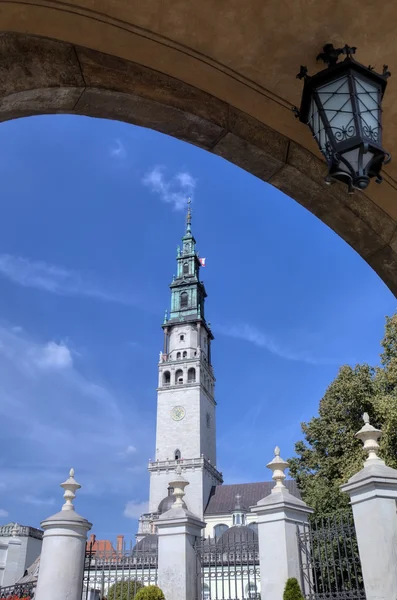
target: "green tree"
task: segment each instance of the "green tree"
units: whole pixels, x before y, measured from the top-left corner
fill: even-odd
[[[283,600],[304,600],[299,584],[296,578],[289,578],[286,583],[283,595]]]
[[[132,580],[122,580],[114,584],[109,588],[107,596],[107,600],[135,600],[136,596],[140,589],[144,587],[143,584],[138,581]]]
[[[335,379],[329,386],[320,402],[318,416],[301,425],[305,439],[294,444],[296,456],[289,460],[291,476],[295,478],[305,501],[314,508],[317,516],[323,515],[348,506],[348,496],[339,492],[339,486],[344,483],[355,473],[362,468],[364,456],[361,442],[355,438],[355,434],[363,425],[362,414],[367,411],[372,425],[382,429],[383,433],[380,445],[380,454],[389,466],[397,467],[397,314],[386,319],[385,334],[382,342],[381,366],[374,368],[366,364],[357,365],[353,368],[346,365],[341,367]]]
[[[136,596],[135,600],[165,600],[164,594],[160,588],[156,586],[146,586],[148,587],[143,587],[138,593]]]

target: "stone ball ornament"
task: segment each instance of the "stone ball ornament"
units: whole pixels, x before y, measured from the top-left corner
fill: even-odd
[[[392,159],[382,146],[382,100],[390,73],[386,64],[381,74],[377,73],[371,65],[367,67],[352,58],[357,48],[346,45],[342,48],[336,48],[331,44],[326,44],[316,59],[325,62],[327,67],[313,76],[309,76],[307,68],[302,65],[297,77],[304,81],[304,85],[300,109],[293,109],[300,121],[308,125],[328,165],[328,174],[325,181],[329,184],[336,180],[347,185],[349,193],[353,193],[354,189],[365,190],[373,177],[377,183],[382,183],[381,168]],[[338,61],[344,56],[344,60]]]

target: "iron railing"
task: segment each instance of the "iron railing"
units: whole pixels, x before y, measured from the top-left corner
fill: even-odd
[[[21,584],[15,584],[11,586],[1,587],[0,590],[0,599],[13,598],[32,598],[36,584],[36,583],[32,582]]]
[[[88,600],[94,597],[105,598],[109,600],[116,600],[121,597],[125,600],[132,600],[142,585],[157,585],[158,549],[157,536],[152,535],[145,538],[133,547],[132,542],[128,545],[124,542],[113,547],[109,542],[105,549],[96,549],[96,545],[91,543],[86,552],[83,580],[83,600]]]
[[[308,525],[297,524],[297,532],[300,558],[301,586],[306,600],[366,600],[357,542],[352,511],[343,512],[339,512],[322,519],[312,520]]]
[[[258,537],[252,530],[247,533],[247,528],[236,528],[227,531],[218,539],[214,538],[198,539],[195,545],[198,564],[197,569],[198,579],[196,600],[242,600],[251,599],[260,600],[260,578]]]

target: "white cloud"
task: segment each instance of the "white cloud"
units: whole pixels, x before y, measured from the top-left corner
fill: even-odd
[[[177,173],[168,179],[165,176],[163,167],[156,166],[144,176],[142,183],[146,186],[154,193],[158,194],[163,202],[171,204],[175,210],[182,210],[186,207],[187,201],[189,197],[193,200],[194,193],[197,181],[194,177],[187,172],[182,171]]]
[[[9,512],[4,509],[0,509],[0,518],[3,517],[8,517]]]
[[[267,334],[248,324],[239,324],[228,327],[226,326],[217,326],[216,329],[219,333],[233,338],[240,339],[253,344],[258,347],[264,348],[273,354],[287,360],[302,362],[313,365],[340,364],[337,359],[326,358],[315,355],[312,351],[301,348],[293,348],[278,342]]]
[[[114,141],[114,143],[110,149],[110,156],[113,158],[121,160],[125,159],[127,156],[127,152],[125,147],[121,140],[119,138]]]
[[[142,502],[130,501],[126,504],[123,515],[128,518],[135,519],[139,518],[141,514],[148,512],[148,501]]]
[[[119,453],[119,457],[120,456],[124,458],[131,455],[135,454],[137,452],[137,448],[136,447],[132,445],[128,445],[124,450]]]
[[[41,347],[34,347],[31,353],[33,361],[37,364],[37,366],[43,369],[62,369],[70,367],[73,365],[72,355],[70,349],[62,343],[58,344],[52,341]]]
[[[35,506],[50,506],[55,504],[55,499],[51,497],[52,498],[40,498],[30,495],[26,495],[23,499],[24,502]]]
[[[115,302],[130,305],[136,303],[136,299],[125,294],[115,293],[102,288],[94,282],[90,281],[90,277],[86,274],[80,273],[74,270],[68,270],[62,267],[49,264],[43,261],[32,261],[28,259],[7,254],[0,254],[0,274],[7,278],[14,283],[25,287],[37,289],[60,295],[81,296],[89,297],[109,302]]]
[[[116,394],[106,382],[86,376],[80,369],[84,360],[74,361],[68,345],[34,339],[25,332],[17,332],[11,327],[0,323],[0,420],[2,424],[2,441],[5,449],[0,462],[0,486],[2,499],[7,498],[11,505],[18,498],[33,506],[43,507],[43,517],[47,516],[45,506],[55,499],[55,506],[60,508],[64,502],[59,484],[66,480],[71,466],[76,467],[76,479],[83,486],[76,499],[76,507],[84,494],[121,494],[126,498],[140,490],[146,475],[145,469],[138,468],[132,477],[127,468],[136,466],[134,447],[139,449],[139,454],[149,456],[154,427],[142,420],[138,405],[119,388]],[[117,457],[119,453],[128,450],[128,465]],[[27,493],[37,488],[37,481],[40,481],[40,494]]]

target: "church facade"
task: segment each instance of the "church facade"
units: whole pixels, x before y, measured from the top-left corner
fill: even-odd
[[[149,512],[140,516],[137,542],[156,533],[156,521],[174,502],[173,491],[168,485],[176,468],[180,466],[184,477],[189,481],[184,498],[187,508],[207,524],[202,536],[219,539],[231,527],[247,528],[247,535],[256,534],[256,517],[248,509],[269,494],[274,482],[223,485],[222,473],[217,469],[216,444],[216,420],[215,377],[211,354],[214,337],[205,313],[205,302],[207,295],[204,284],[200,279],[200,270],[202,262],[196,249],[196,243],[191,226],[191,212],[189,204],[185,233],[182,239],[182,246],[177,249],[177,271],[170,285],[171,295],[171,309],[166,312],[162,326],[164,339],[158,366],[156,443],[154,460],[150,461],[148,466],[150,477]],[[295,482],[287,480],[286,484],[292,493],[299,497]]]

